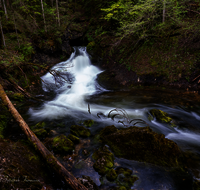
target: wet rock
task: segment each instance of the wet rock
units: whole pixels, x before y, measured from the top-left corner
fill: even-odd
[[[83,123],[83,125],[87,127],[91,127],[94,123],[94,121],[92,120],[85,120]]]
[[[91,153],[86,149],[85,148],[82,152],[82,154],[85,156],[87,156]]]
[[[116,168],[116,172],[118,176],[117,180],[120,185],[126,187],[126,188],[130,188],[134,183],[136,181],[139,179],[136,175],[132,175],[132,170],[131,170],[127,168],[126,168],[118,167],[120,168]]]
[[[80,143],[80,139],[77,137],[71,134],[70,134],[66,137],[69,139],[75,144],[76,144]]]
[[[169,117],[167,113],[161,110],[157,109],[151,109],[150,112],[151,116],[150,114],[149,117],[148,117],[150,121],[154,119],[155,117],[157,121],[165,123],[170,123],[172,127],[175,127],[176,126],[173,121],[171,117]]]
[[[113,181],[117,178],[117,174],[115,170],[113,169],[109,170],[109,171],[106,176],[106,177],[109,181]]]
[[[93,182],[89,176],[87,176],[83,175],[82,178],[78,178],[78,179],[81,183],[82,184],[89,190],[98,190],[98,186]]]
[[[116,75],[111,73],[110,72],[106,70],[107,71],[105,71],[101,73],[97,76],[97,81],[100,85],[101,86],[104,88],[108,89],[109,90],[118,90],[122,88],[122,85],[119,84],[119,82],[117,82],[116,77]]]
[[[50,134],[53,136],[58,135],[58,133],[54,130],[50,130]]]
[[[53,140],[52,146],[54,151],[57,153],[63,154],[65,153],[69,153],[73,151],[75,147],[74,148],[74,143],[64,135],[60,135],[56,137]]]
[[[127,159],[156,164],[156,165],[177,167],[182,164],[182,153],[176,143],[168,139],[166,139],[164,135],[153,132],[151,128],[147,127],[138,128],[133,126],[125,129],[117,130],[112,127],[113,133],[106,135],[102,131],[101,134],[100,139],[109,146],[116,156],[125,158]]]
[[[70,129],[70,132],[74,135],[78,137],[89,137],[91,135],[90,130],[85,128],[85,127],[77,125],[72,125]]]
[[[113,125],[110,126],[108,126],[101,130],[100,132],[100,136],[102,137],[113,133],[119,130]]]
[[[92,156],[92,158],[96,161],[93,166],[94,168],[99,174],[104,175],[114,166],[114,155],[110,152],[106,146],[99,148],[97,151],[96,150]]]
[[[34,126],[32,126],[30,127],[35,134],[38,138],[44,138],[48,136],[49,129],[46,130],[45,127],[46,123],[45,125],[45,122],[40,122],[38,123]]]
[[[43,129],[39,129],[33,130],[33,131],[38,138],[44,138],[48,136],[48,134],[46,130],[42,128]]]

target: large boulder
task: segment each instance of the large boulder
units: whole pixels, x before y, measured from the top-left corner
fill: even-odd
[[[176,143],[170,140],[165,138],[165,136],[152,131],[151,127],[134,127],[134,126],[127,128],[119,130],[113,126],[109,126],[105,128],[100,132],[100,138],[105,144],[109,145],[115,156],[138,161],[150,163],[163,166],[170,166],[174,167],[179,166],[182,162],[182,153]]]

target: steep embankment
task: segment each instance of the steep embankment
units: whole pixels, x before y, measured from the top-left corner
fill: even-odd
[[[101,67],[106,70],[99,78],[99,82],[103,85],[107,84],[109,80],[110,84],[109,88],[115,88],[121,84],[121,88],[126,87],[130,87],[138,85],[147,85],[166,86],[182,88],[186,90],[199,90],[200,68],[200,56],[199,52],[200,48],[200,37],[199,33],[200,29],[200,23],[199,4],[189,2],[181,5],[182,12],[180,16],[180,20],[176,22],[167,21],[163,24],[159,25],[160,19],[156,20],[153,27],[147,31],[151,34],[142,37],[134,34],[123,36],[116,35],[119,31],[120,24],[119,19],[104,19],[106,14],[102,11],[102,9],[110,6],[114,10],[113,14],[119,10],[108,3],[96,2],[93,12],[87,11],[83,14],[88,16],[92,14],[94,16],[89,21],[89,28],[85,36],[89,42],[87,46],[89,53],[93,56],[94,62],[100,62]],[[87,6],[91,6],[89,2]],[[118,8],[118,4],[114,4]]]

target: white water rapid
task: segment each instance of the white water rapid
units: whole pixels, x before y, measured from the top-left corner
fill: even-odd
[[[68,134],[69,127],[75,124],[78,125],[89,119],[95,120],[94,124],[90,129],[92,135],[98,134],[101,129],[110,125],[114,125],[119,128],[126,127],[131,123],[126,121],[125,126],[117,122],[122,118],[118,117],[113,120],[107,117],[109,112],[115,108],[123,108],[127,114],[127,119],[129,116],[129,121],[133,119],[142,119],[147,124],[135,124],[138,127],[150,126],[152,130],[160,134],[164,134],[166,138],[170,139],[178,144],[181,149],[191,151],[198,155],[196,159],[196,163],[197,170],[200,170],[200,161],[199,157],[200,153],[200,106],[189,102],[182,104],[186,99],[177,101],[177,96],[171,93],[167,94],[168,91],[160,91],[156,89],[151,90],[147,89],[135,89],[127,91],[109,91],[101,87],[96,81],[97,77],[102,71],[97,67],[92,65],[88,54],[85,47],[78,47],[74,52],[69,59],[54,66],[48,73],[41,77],[43,90],[47,92],[44,96],[52,99],[44,101],[41,106],[36,105],[29,109],[30,121],[36,123],[40,121],[45,121],[49,129],[53,129],[59,134]],[[184,189],[185,185],[179,185],[183,183],[182,176],[179,183],[179,175],[176,179],[171,173],[166,173],[166,171],[158,167],[133,161],[115,157],[116,163],[136,171],[141,179],[130,189],[142,189],[146,190],[153,189],[163,189],[177,190],[176,186],[182,187],[178,189]],[[93,167],[88,165],[84,160],[80,160],[80,164],[85,163],[81,169],[74,167],[73,171],[76,177],[83,175],[89,175],[96,184],[101,185],[98,173],[94,171]],[[150,121],[148,117],[151,109],[159,109],[169,114],[175,122],[176,126],[172,127],[169,123],[163,123],[155,119]],[[101,118],[97,117],[97,113],[102,113]],[[88,103],[90,107],[91,114],[88,113]],[[93,136],[89,137],[92,143]],[[188,190],[190,186],[185,187]],[[64,127],[61,126],[62,122]],[[96,145],[93,147],[96,149]],[[200,175],[196,177],[200,178]]]
[[[101,70],[92,64],[85,48],[81,47],[82,48],[75,48],[75,51],[67,61],[59,63],[52,68],[50,74],[49,72],[41,78],[43,82],[43,91],[53,91],[57,94],[53,100],[44,102],[42,106],[35,108],[30,108],[29,113],[32,119],[38,121],[46,119],[52,120],[65,118],[65,116],[71,116],[79,120],[90,118],[94,120],[98,120],[97,113],[102,113],[106,115],[114,108],[124,108],[131,119],[143,119],[154,130],[165,135],[168,138],[176,142],[184,142],[187,144],[191,144],[200,145],[200,134],[179,129],[175,129],[167,126],[154,120],[150,122],[147,117],[147,113],[149,109],[153,109],[155,104],[149,106],[148,104],[143,103],[137,104],[136,102],[138,97],[131,95],[133,94],[123,95],[108,95],[98,96],[97,100],[93,101],[93,97],[90,96],[96,94],[106,91],[96,81],[97,75],[102,72]],[[196,125],[198,125],[200,116],[194,112],[187,112],[183,110],[160,105],[156,103],[156,108],[160,109],[178,117],[187,119],[190,124],[192,122]],[[113,121],[109,118],[101,118],[108,124],[113,124]],[[88,112],[88,104],[90,105],[91,111],[91,116]],[[118,125],[116,121],[114,125]],[[100,100],[103,99],[103,104]],[[54,76],[58,74],[57,77]]]
[[[59,63],[52,68],[50,74],[49,72],[41,78],[43,82],[43,90],[46,91],[52,90],[52,89],[56,91],[57,95],[55,99],[51,101],[45,102],[43,106],[36,110],[30,109],[29,112],[34,118],[38,118],[45,119],[45,118],[52,119],[63,117],[66,115],[72,114],[73,110],[85,112],[89,111],[88,110],[88,104],[84,101],[85,97],[93,94],[103,90],[96,82],[95,80],[98,74],[102,72],[99,68],[91,64],[90,60],[85,48],[75,48],[75,51],[67,61]],[[58,74],[55,78],[51,73]]]

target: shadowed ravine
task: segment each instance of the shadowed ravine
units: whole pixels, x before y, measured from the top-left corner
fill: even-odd
[[[118,128],[123,128],[127,127],[117,122],[120,118],[113,119],[102,116],[97,118],[97,113],[103,113],[106,117],[113,108],[123,108],[127,112],[129,119],[143,119],[151,129],[156,132],[177,143],[181,150],[191,152],[196,155],[200,155],[200,116],[199,105],[192,102],[186,99],[182,99],[173,94],[169,96],[165,91],[159,90],[133,90],[121,92],[109,91],[101,87],[96,81],[97,77],[102,71],[98,68],[91,64],[89,56],[86,51],[86,48],[80,48],[75,48],[75,52],[71,56],[69,60],[59,63],[52,68],[52,72],[57,72],[58,77],[54,77],[52,74],[48,73],[42,77],[43,89],[47,94],[54,93],[54,98],[49,101],[44,101],[43,105],[33,107],[29,109],[30,121],[35,122],[43,121],[48,122],[50,127],[53,122],[57,124],[62,123],[65,127],[55,129],[57,134],[68,134],[70,126],[74,124],[78,124],[86,120],[91,119],[95,121],[94,125],[90,129],[92,136],[87,139],[90,143],[87,148],[91,151],[88,157],[84,157],[79,150],[78,155],[75,159],[70,169],[76,177],[80,177],[84,175],[90,176],[93,181],[100,187],[112,186],[113,184],[98,174],[89,163],[85,163],[87,159],[91,160],[92,153],[98,145],[93,142],[95,135],[103,128],[110,125],[114,125]],[[155,189],[192,189],[193,179],[200,178],[199,170],[200,168],[199,161],[197,158],[195,168],[191,168],[191,171],[195,170],[197,174],[192,179],[192,175],[179,174],[158,166],[150,165],[135,161],[115,157],[115,162],[119,166],[127,167],[133,171],[139,178],[130,189],[142,189],[146,190]],[[155,108],[166,112],[172,119],[176,121],[176,126],[172,127],[165,123],[160,122],[155,119],[150,121],[148,118],[150,110]],[[147,126],[140,123],[135,126],[142,127]],[[89,105],[91,114],[88,113],[88,103]],[[182,178],[185,178],[184,183]]]

